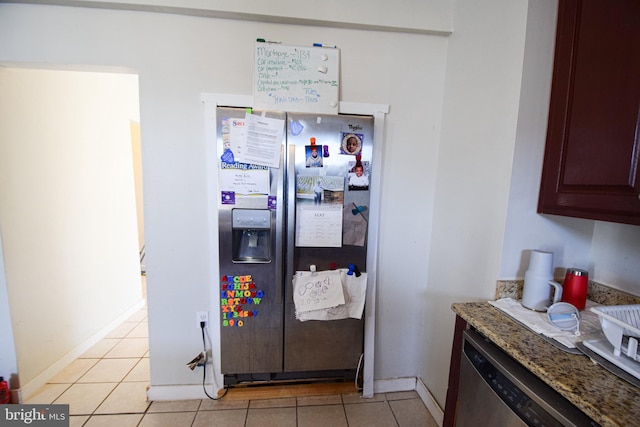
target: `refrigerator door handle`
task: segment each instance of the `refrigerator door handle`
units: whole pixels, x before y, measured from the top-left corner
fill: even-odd
[[[286,223],[287,232],[286,267],[285,286],[293,286],[292,282],[294,273],[295,230],[296,184],[295,155],[296,145],[289,145],[288,149],[287,164],[287,174],[286,178],[287,184],[287,205],[286,210],[287,214]]]
[[[276,246],[275,287],[275,304],[282,304],[283,300],[283,276],[284,272],[283,259],[284,255],[282,238],[278,237],[282,235],[285,222],[284,212],[286,212],[286,207],[278,205],[284,200],[285,179],[286,174],[282,166],[278,171],[278,183],[276,197],[276,219],[275,230]],[[286,159],[285,153],[286,145],[283,144],[281,150],[281,163]]]

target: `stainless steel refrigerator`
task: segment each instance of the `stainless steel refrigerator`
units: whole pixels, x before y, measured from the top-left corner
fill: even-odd
[[[267,128],[253,128],[247,121],[247,109],[218,107],[216,114],[217,126],[218,198],[221,340],[221,368],[226,384],[253,381],[341,378],[352,379],[356,376],[363,351],[364,317],[322,321],[316,320],[302,321],[296,318],[292,281],[296,271],[323,271],[351,267],[352,273],[366,272],[371,175],[380,172],[372,169],[374,118],[369,116],[253,111],[248,113],[258,120],[271,120]],[[262,138],[278,138],[277,148],[264,146],[265,141],[253,141]],[[282,127],[281,137],[276,131],[279,123]],[[274,150],[279,158],[274,160]]]

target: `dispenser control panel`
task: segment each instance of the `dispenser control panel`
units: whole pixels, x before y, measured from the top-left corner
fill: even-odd
[[[235,229],[270,229],[271,210],[238,209],[234,209],[232,215],[232,227]]]

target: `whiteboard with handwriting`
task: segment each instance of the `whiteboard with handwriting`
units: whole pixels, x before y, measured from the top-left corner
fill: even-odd
[[[336,48],[289,46],[275,43],[261,42],[256,42],[255,49],[254,90],[254,104],[253,108],[270,110],[337,114],[339,101],[339,78],[340,50]]]

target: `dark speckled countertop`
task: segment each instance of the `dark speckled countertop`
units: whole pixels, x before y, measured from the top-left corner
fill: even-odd
[[[594,420],[604,426],[640,426],[640,389],[617,377],[593,362],[586,356],[567,353],[554,346],[486,302],[478,303],[455,303],[452,307],[453,311],[479,332],[496,344],[512,357],[575,405]]]

